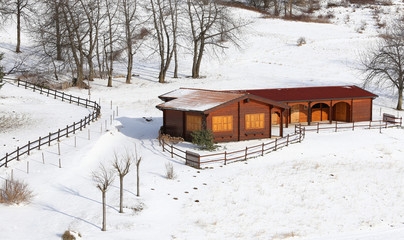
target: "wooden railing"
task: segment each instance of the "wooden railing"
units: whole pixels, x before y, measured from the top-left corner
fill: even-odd
[[[185,160],[186,164],[199,168],[200,168],[202,164],[207,164],[217,162],[223,162],[225,165],[230,162],[245,160],[255,157],[262,156],[271,152],[277,150],[290,144],[301,142],[305,136],[304,128],[303,131],[299,131],[293,134],[289,134],[282,138],[278,138],[274,139],[269,142],[247,147],[243,149],[235,151],[228,151],[217,153],[205,155],[200,155],[197,153],[186,151],[174,146],[173,144],[167,143],[162,139],[162,146],[163,152],[168,152],[172,158],[176,156],[184,160]],[[192,155],[192,158],[188,157]]]
[[[10,153],[6,153],[4,157],[0,159],[0,167],[7,167],[9,162],[15,160],[20,160],[20,157],[26,154],[29,156],[34,149],[40,150],[42,146],[46,145],[50,146],[52,142],[59,142],[61,138],[69,137],[69,134],[74,134],[78,131],[80,131],[92,122],[96,120],[100,117],[101,111],[101,106],[97,102],[82,98],[78,97],[55,90],[47,88],[43,88],[27,82],[21,80],[15,79],[17,86],[21,86],[27,89],[31,89],[45,95],[68,102],[72,104],[77,104],[78,106],[82,106],[93,109],[94,111],[79,121],[65,127],[54,132],[49,132],[47,135],[41,136],[37,139],[33,141],[29,141],[26,145],[19,147],[14,151]]]
[[[346,129],[354,131],[354,130],[359,128],[364,129],[380,129],[385,128],[402,126],[402,117],[399,118],[392,115],[387,114],[383,114],[383,120],[363,122],[340,122],[336,121],[332,124],[328,123],[321,123],[317,122],[310,125],[295,124],[295,132],[304,131],[314,131],[318,133],[322,130],[330,130],[336,132],[340,130]]]

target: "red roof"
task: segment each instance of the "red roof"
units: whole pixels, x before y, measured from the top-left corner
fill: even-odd
[[[320,100],[352,99],[363,98],[374,98],[378,97],[378,96],[363,89],[359,87],[355,86],[328,86],[324,87],[314,87],[292,88],[267,89],[245,90],[245,92],[261,97],[280,102],[290,102]]]

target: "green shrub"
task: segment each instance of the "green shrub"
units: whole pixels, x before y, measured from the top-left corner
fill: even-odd
[[[211,151],[215,150],[218,146],[215,145],[213,141],[215,139],[211,130],[199,130],[191,133],[192,139],[192,143],[198,146],[199,146],[199,148],[203,150],[207,150]]]

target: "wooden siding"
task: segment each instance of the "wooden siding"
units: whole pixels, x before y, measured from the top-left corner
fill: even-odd
[[[324,103],[317,103],[312,105],[312,118],[311,118],[313,122],[320,121],[325,121],[329,120],[329,113],[330,109],[328,104]]]
[[[358,121],[371,121],[372,117],[371,118],[372,99],[357,99],[353,101],[353,113],[354,111],[353,117],[353,121],[357,122]]]
[[[164,118],[165,116],[164,123],[164,132],[172,136],[179,137],[183,137],[183,127],[184,129],[183,120],[183,112],[179,111],[171,110],[164,110]]]
[[[303,122],[307,122],[308,120],[307,115],[308,117],[308,108],[306,104],[295,104],[291,106],[290,115],[290,122],[293,123]]]

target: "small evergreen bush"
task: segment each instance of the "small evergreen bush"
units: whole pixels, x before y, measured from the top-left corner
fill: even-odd
[[[216,149],[218,147],[213,143],[214,137],[212,132],[213,131],[204,129],[202,130],[195,131],[191,133],[192,139],[192,143],[198,146],[202,150],[207,150],[212,151]]]

